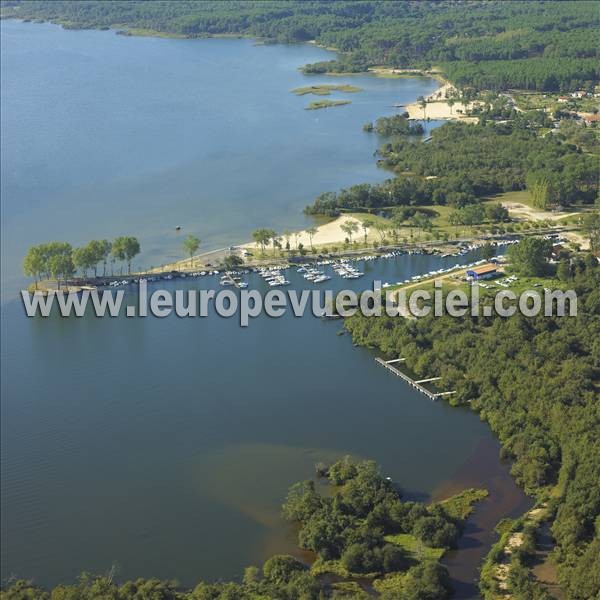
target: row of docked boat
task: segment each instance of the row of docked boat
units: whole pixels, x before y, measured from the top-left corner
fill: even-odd
[[[481,248],[481,244],[460,244],[456,252],[449,252],[441,254],[441,258],[444,258],[452,256],[461,256],[465,255],[470,252]],[[503,239],[499,240],[493,240],[488,242],[491,246],[496,247],[516,244],[520,241],[518,239]]]
[[[258,270],[259,275],[267,282],[270,287],[277,287],[289,285],[291,283],[281,274],[281,269],[275,268],[266,268]]]
[[[313,267],[305,266],[297,268],[297,272],[301,273],[305,279],[314,283],[321,283],[332,278],[328,275],[327,275],[322,271]]]
[[[231,271],[226,271],[221,277],[219,283],[222,286],[233,286],[242,289],[248,288],[248,283],[242,280],[239,272]]]
[[[346,261],[342,261],[333,267],[334,271],[341,277],[345,279],[357,279],[363,276],[365,274],[360,271]]]

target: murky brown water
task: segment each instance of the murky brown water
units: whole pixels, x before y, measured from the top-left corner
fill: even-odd
[[[468,520],[457,550],[449,551],[442,561],[450,571],[455,591],[455,598],[465,600],[479,597],[477,582],[479,569],[492,544],[499,538],[493,528],[502,518],[519,516],[531,507],[532,502],[516,485],[509,473],[510,465],[498,459],[500,444],[495,440],[485,439],[478,442],[470,456],[453,475],[451,479],[440,486],[433,493],[433,500],[441,500],[470,487],[486,488],[489,492],[489,496],[477,504],[474,512]]]

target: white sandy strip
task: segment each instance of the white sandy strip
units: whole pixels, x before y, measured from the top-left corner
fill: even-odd
[[[547,220],[554,221],[569,216],[573,216],[573,213],[544,211],[536,209],[521,203],[513,202],[502,202],[502,204],[514,218],[525,221],[532,220]],[[579,245],[582,250],[588,250],[590,246],[590,239],[576,232],[565,232],[563,235],[570,241]]]
[[[406,105],[406,109],[409,114],[409,118],[421,120],[425,118],[436,119],[456,120],[460,119],[469,122],[476,122],[478,118],[466,116],[466,112],[474,107],[474,103],[464,103],[456,101],[452,107],[447,104],[446,99],[458,94],[456,88],[447,82],[425,98],[427,104],[425,113],[419,103],[414,103]]]
[[[425,118],[436,120],[459,120],[467,122],[478,122],[477,117],[467,116],[464,114],[473,107],[473,103],[465,104],[457,102],[451,107],[444,101],[436,101],[434,102],[428,102],[424,113],[423,108],[417,103],[409,104],[405,107],[410,119],[421,120]]]
[[[362,239],[363,233],[360,221],[354,217],[343,215],[332,221],[316,228],[317,230],[312,239],[313,246],[339,243],[343,243],[347,236],[342,230],[340,226],[348,222],[355,222],[359,228],[352,238],[356,240]],[[305,229],[303,231],[292,233],[290,237],[290,244],[292,248],[296,248],[297,244],[302,244],[306,249],[310,248],[310,237]],[[256,243],[248,243],[243,247],[254,248],[259,247]],[[285,241],[281,235],[283,244],[285,247]]]
[[[573,213],[555,211],[553,212],[536,209],[521,203],[515,202],[502,202],[502,205],[517,218],[521,217],[527,220],[558,220],[564,217],[573,216]]]

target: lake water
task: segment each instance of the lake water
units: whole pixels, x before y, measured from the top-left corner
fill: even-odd
[[[141,237],[145,262],[179,253],[172,225],[180,223],[214,245],[245,239],[255,226],[292,227],[304,224],[299,209],[320,191],[386,177],[374,165],[375,138],[360,131],[363,122],[391,112],[392,102],[407,102],[435,88],[434,81],[352,78],[366,90],[352,97],[353,105],[317,112],[302,110],[308,99],[290,95],[289,89],[307,83],[296,67],[330,55],[310,46],[255,46],[248,40],[193,41],[127,38],[107,32],[67,32],[53,26],[2,22],[2,271],[9,300],[3,304],[1,361],[2,579],[15,575],[48,585],[73,580],[80,571],[104,572],[116,565],[118,579],[156,576],[192,585],[198,579],[231,578],[275,552],[297,552],[293,533],[279,518],[279,508],[290,483],[313,476],[315,462],[333,460],[346,453],[376,459],[411,498],[428,499],[471,485],[489,487],[492,496],[479,507],[459,550],[447,559],[462,597],[472,596],[477,566],[494,536],[490,529],[502,516],[517,514],[528,504],[498,460],[498,443],[476,414],[425,399],[379,366],[370,351],[354,347],[335,320],[260,317],[243,331],[233,319],[94,319],[27,319],[14,296],[21,253],[31,243],[65,238],[77,243],[89,238],[129,233]],[[333,286],[363,289],[374,279],[393,282],[456,262],[451,258],[408,256],[366,264],[367,276],[357,281],[332,280]],[[185,287],[211,287],[216,278],[175,283]],[[307,284],[295,273],[289,274],[295,288]],[[263,281],[250,275],[250,288],[261,288]]]
[[[476,568],[494,537],[492,527],[502,516],[518,514],[528,504],[498,459],[499,446],[486,425],[473,413],[426,399],[376,364],[372,352],[353,346],[348,335],[338,336],[342,323],[309,317],[258,318],[242,331],[236,320],[210,316],[204,319],[96,319],[26,319],[18,302],[9,302],[2,312],[2,487],[3,577],[13,573],[49,584],[73,579],[80,570],[104,571],[117,564],[119,577],[156,576],[191,584],[198,578],[236,577],[246,565],[259,563],[274,552],[297,552],[293,532],[279,519],[279,507],[291,482],[312,477],[316,461],[332,461],[346,453],[376,459],[411,498],[441,497],[470,486],[489,487],[491,498],[482,503],[459,551],[449,557],[456,583],[471,598]],[[405,256],[363,265],[367,276],[357,281],[333,279],[332,288],[365,289],[375,279],[392,282],[455,263],[455,258]],[[217,277],[152,284],[189,288],[219,286]],[[292,270],[288,276],[296,289],[310,285]],[[266,284],[256,274],[248,277],[251,288],[266,289]]]
[[[123,37],[107,31],[66,31],[54,25],[1,21],[2,276],[7,293],[22,285],[21,260],[29,245],[60,238],[79,246],[90,239],[138,235],[143,252],[134,266],[151,266],[182,257],[181,238],[173,229],[178,225],[202,238],[205,250],[249,240],[254,229],[267,226],[279,231],[304,227],[308,221],[301,210],[323,191],[333,191],[356,183],[382,181],[390,175],[377,168],[373,154],[380,140],[362,131],[363,123],[398,111],[392,104],[411,102],[439,87],[429,78],[385,79],[372,76],[337,77],[305,76],[298,69],[301,65],[334,57],[333,53],[308,45],[256,45],[252,40],[185,40]],[[331,94],[330,99],[349,98],[353,104],[322,110],[303,110],[316,96],[297,96],[289,92],[296,87],[322,83],[351,83],[364,89],[359,94]]]

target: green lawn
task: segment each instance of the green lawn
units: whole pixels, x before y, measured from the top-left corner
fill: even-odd
[[[489,197],[484,201],[489,202],[493,202],[497,203],[510,202],[520,203],[534,208],[533,204],[533,200],[531,195],[529,191],[525,190],[514,191],[506,192]]]
[[[413,535],[411,534],[394,534],[384,536],[385,541],[401,547],[409,557],[417,561],[430,559],[431,560],[439,560],[445,553],[445,548],[431,548],[427,546]]]

